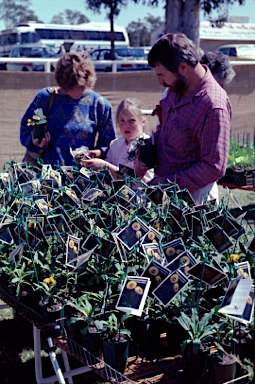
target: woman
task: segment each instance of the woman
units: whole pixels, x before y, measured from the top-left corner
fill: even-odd
[[[21,144],[26,147],[31,158],[41,157],[44,163],[51,164],[52,166],[65,165],[73,165],[73,156],[70,150],[74,150],[83,146],[89,149],[89,155],[93,157],[104,157],[104,153],[115,136],[111,104],[107,99],[92,90],[96,80],[96,75],[93,63],[87,53],[81,54],[68,52],[57,62],[55,72],[55,78],[57,85],[55,97],[47,118],[47,128],[44,139],[40,140],[33,138],[30,121],[36,110],[42,108],[43,116],[47,115],[52,88],[44,88],[37,94],[25,113],[21,121],[20,138]]]

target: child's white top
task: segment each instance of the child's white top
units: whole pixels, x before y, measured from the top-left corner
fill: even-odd
[[[127,144],[126,140],[123,136],[113,140],[110,144],[110,146],[105,160],[116,166],[120,164],[127,166],[133,169],[135,165],[134,161],[129,161],[128,158],[128,154],[130,147],[132,143]],[[142,178],[141,180],[146,183],[147,183],[154,178],[154,169],[149,169]],[[149,138],[149,136],[144,134],[144,138]]]

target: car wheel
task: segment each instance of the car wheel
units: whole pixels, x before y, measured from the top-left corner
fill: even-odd
[[[1,63],[0,66],[0,70],[7,70],[7,67],[5,63]]]
[[[22,71],[27,72],[29,71],[27,67],[23,67],[22,70]]]

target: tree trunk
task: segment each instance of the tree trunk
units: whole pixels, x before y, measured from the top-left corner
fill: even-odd
[[[183,32],[188,37],[199,47],[200,43],[199,36],[200,12],[201,0],[166,0],[166,14],[165,31],[166,33],[173,32]]]
[[[110,54],[111,60],[115,60],[116,59],[115,52],[115,45],[114,40],[115,42],[114,29],[114,19],[115,7],[115,3],[111,0],[110,3],[110,32],[111,48],[111,52]]]

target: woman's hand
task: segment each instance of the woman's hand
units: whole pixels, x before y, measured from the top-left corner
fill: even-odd
[[[41,148],[47,147],[51,137],[50,138],[50,134],[49,132],[45,132],[45,136],[39,143],[39,140],[37,139],[33,139],[33,132],[31,132],[32,136],[32,141],[35,146],[37,146]]]

